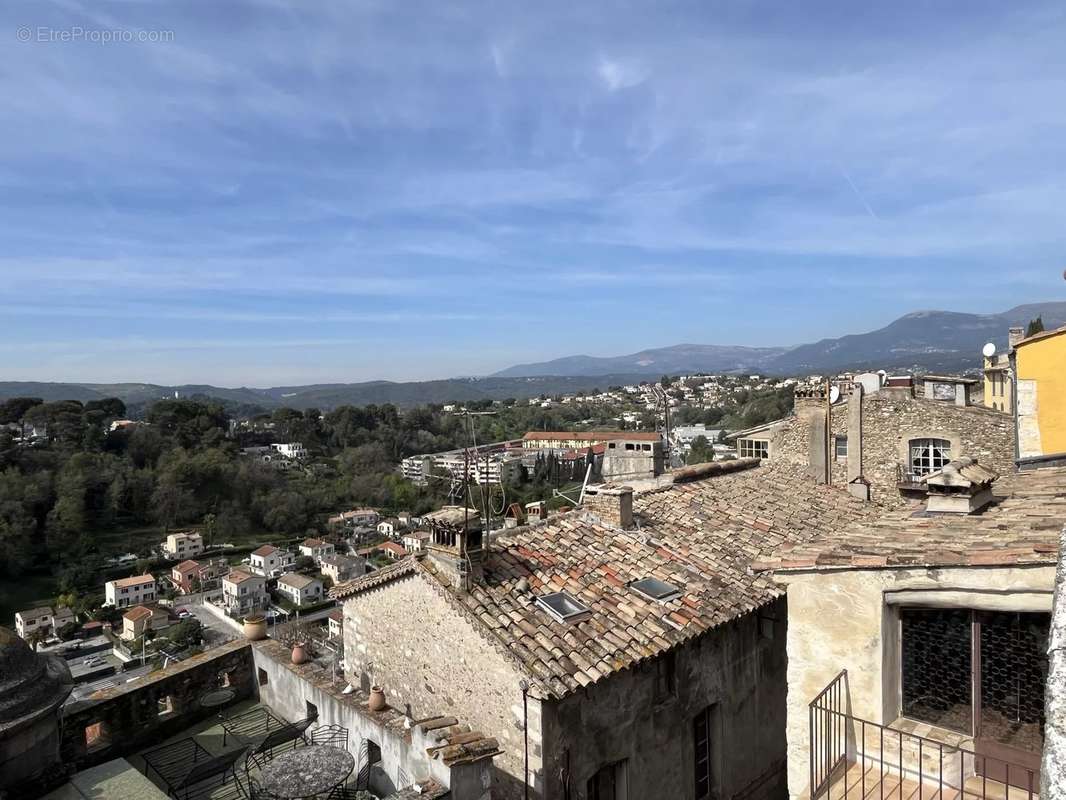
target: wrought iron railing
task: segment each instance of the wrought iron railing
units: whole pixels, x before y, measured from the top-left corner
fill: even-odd
[[[809,705],[810,759],[810,800],[849,800],[849,796],[855,800],[906,800],[919,787],[923,787],[921,798],[935,786],[937,798],[960,794],[967,800],[1035,800],[1039,791],[1039,770],[977,751],[960,744],[954,745],[855,717],[850,713],[847,670],[842,670]]]

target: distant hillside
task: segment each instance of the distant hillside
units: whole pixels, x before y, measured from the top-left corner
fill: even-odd
[[[688,372],[758,371],[765,364],[784,353],[786,348],[762,348],[735,346],[681,344],[668,347],[646,350],[627,355],[614,357],[571,356],[539,363],[517,365],[496,373],[492,377],[543,376],[550,375],[569,376],[626,373],[658,376]]]
[[[793,348],[767,363],[766,370],[775,374],[791,374],[843,369],[883,368],[916,369],[932,371],[957,371],[980,366],[980,350],[986,342],[994,342],[1000,351],[1006,349],[1008,330],[1011,326],[1025,326],[1037,316],[1042,316],[1045,327],[1049,329],[1066,325],[1066,301],[1018,306],[1000,314],[982,315],[940,311],[920,311],[905,315],[883,328],[871,332],[840,337]]]
[[[624,371],[643,375],[645,379],[665,374],[683,374],[689,372],[756,372],[780,375],[824,372],[834,370],[871,368],[958,371],[979,366],[981,346],[992,340],[1001,350],[1006,347],[1008,327],[1025,325],[1039,315],[1048,329],[1066,325],[1066,302],[1049,302],[1019,306],[998,314],[984,315],[944,311],[921,311],[910,313],[875,331],[829,339],[789,348],[755,348],[685,344],[614,357],[571,356],[538,363],[516,365],[500,372],[496,376],[597,374]]]
[[[513,378],[466,378],[419,382],[398,382],[378,381],[362,383],[280,387],[264,389],[218,387],[207,385],[168,386],[149,384],[91,384],[24,382],[0,382],[0,400],[22,396],[39,397],[47,401],[70,399],[85,401],[116,396],[128,404],[147,403],[165,397],[201,395],[270,409],[282,406],[328,410],[341,405],[392,404],[404,407],[429,403],[465,402],[482,399],[524,399],[535,396],[574,393],[637,381],[641,377],[631,374],[616,375]]]
[[[264,388],[230,388],[201,385],[168,386],[138,383],[101,384],[87,383],[0,382],[0,399],[16,396],[40,397],[49,401],[69,399],[85,401],[114,396],[129,404],[147,403],[165,397],[203,395],[247,406],[330,409],[345,404],[357,405],[391,403],[399,406],[574,393],[657,378],[663,374],[749,372],[773,375],[793,375],[853,369],[960,371],[979,367],[981,346],[990,341],[1005,350],[1009,326],[1024,326],[1039,315],[1048,329],[1066,325],[1066,301],[1022,305],[998,314],[982,315],[943,311],[919,311],[905,315],[879,330],[790,347],[753,347],[683,344],[614,357],[572,356],[539,363],[516,365],[486,378],[463,378],[418,382],[378,381]]]

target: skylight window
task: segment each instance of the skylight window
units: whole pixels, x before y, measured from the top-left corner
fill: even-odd
[[[681,593],[679,588],[669,583],[650,577],[632,582],[629,586],[639,593],[650,599],[660,602],[666,602],[679,596]]]
[[[551,616],[561,622],[571,623],[580,621],[591,616],[591,610],[566,592],[557,592],[544,595],[536,598],[537,604]]]

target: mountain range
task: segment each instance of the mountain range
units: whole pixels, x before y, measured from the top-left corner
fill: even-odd
[[[682,344],[613,357],[569,356],[544,362],[516,365],[486,377],[413,382],[378,381],[261,388],[227,388],[208,385],[169,386],[140,383],[86,383],[0,382],[0,399],[17,396],[39,397],[49,401],[68,399],[84,401],[117,396],[129,405],[148,403],[163,397],[205,395],[239,405],[269,409],[284,405],[297,408],[315,407],[325,410],[346,404],[392,403],[398,406],[573,393],[662,376],[691,373],[758,373],[770,375],[793,375],[864,369],[909,370],[924,372],[954,372],[979,368],[981,347],[991,340],[1001,351],[1006,347],[1008,327],[1025,325],[1040,316],[1047,330],[1066,325],[1066,302],[1046,302],[1018,306],[1001,313],[984,315],[942,311],[913,311],[878,330],[789,347],[758,347]]]
[[[844,370],[872,369],[934,371],[959,371],[979,367],[982,346],[993,341],[1001,351],[1007,346],[1007,330],[1013,326],[1027,326],[1031,320],[1041,317],[1047,330],[1066,324],[1066,302],[1047,302],[1018,306],[998,314],[974,314],[944,311],[919,311],[908,314],[877,330],[790,347],[753,347],[683,344],[612,357],[570,356],[539,363],[520,364],[495,373],[494,377],[631,373],[654,377],[692,372],[756,372],[774,375],[790,375]]]

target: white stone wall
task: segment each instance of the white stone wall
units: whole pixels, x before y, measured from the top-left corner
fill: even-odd
[[[1051,565],[1007,568],[969,568],[850,570],[778,574],[778,579],[788,584],[788,709],[787,732],[789,795],[796,800],[807,796],[809,776],[809,704],[843,668],[848,670],[848,699],[852,715],[880,724],[889,724],[899,715],[896,676],[897,619],[893,609],[902,604],[933,605],[1019,611],[1051,610],[1055,571]]]
[[[470,624],[447,600],[421,577],[409,576],[366,591],[344,602],[344,642],[348,680],[365,691],[373,683],[384,687],[388,701],[416,718],[446,713],[497,740],[503,753],[495,758],[496,772],[493,795],[500,798],[521,798],[524,750],[521,676],[514,665]],[[541,711],[539,701],[531,696],[528,701],[529,769],[533,796],[538,796],[543,779],[541,767]]]
[[[1045,746],[1041,779],[1041,795],[1049,800],[1066,800],[1066,527],[1061,536],[1060,560],[1056,580],[1056,592],[1049,648],[1050,665],[1045,700],[1046,719],[1045,736]]]

